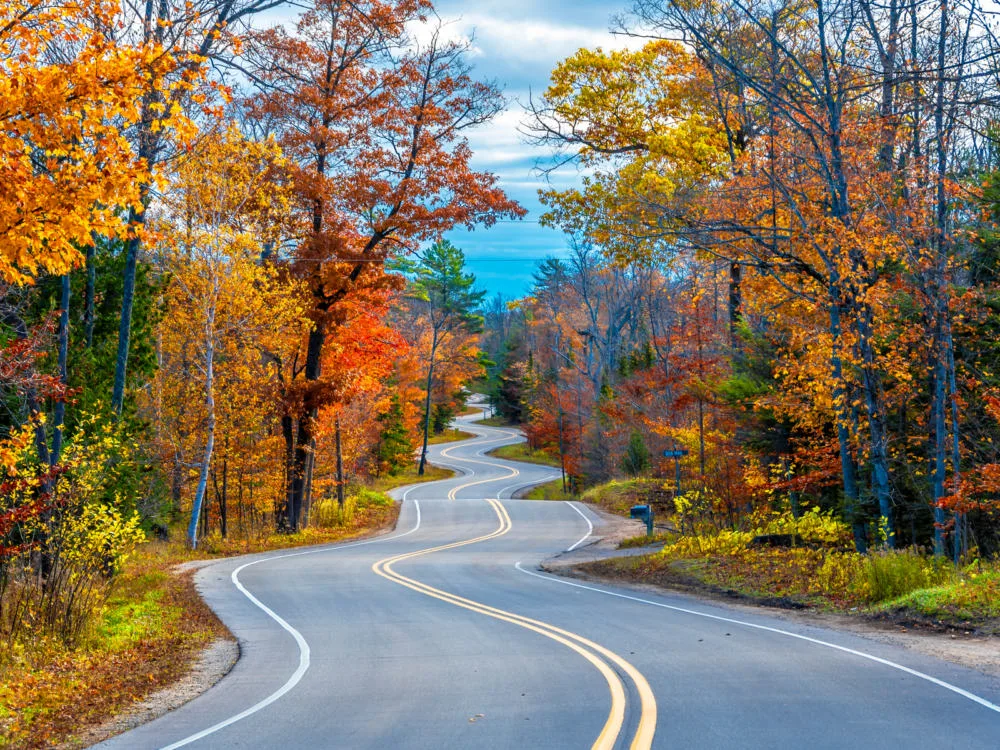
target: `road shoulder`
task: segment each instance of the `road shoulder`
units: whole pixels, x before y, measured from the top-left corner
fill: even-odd
[[[606,563],[611,561],[655,553],[659,547],[617,549],[621,540],[642,533],[641,523],[607,513],[589,504],[577,503],[588,511],[596,522],[592,541],[570,552],[563,552],[542,562],[540,568],[551,574],[635,592],[683,597],[694,604],[700,603],[717,607],[722,605],[736,613],[755,613],[801,625],[846,632],[878,643],[902,648],[978,671],[993,678],[1000,678],[1000,637],[973,633],[957,629],[939,629],[902,624],[861,614],[852,615],[808,609],[793,609],[780,602],[772,605],[682,579],[659,579],[653,582],[639,580]]]

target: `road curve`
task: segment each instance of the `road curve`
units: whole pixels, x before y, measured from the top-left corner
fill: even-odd
[[[599,520],[578,504],[510,500],[517,488],[554,479],[553,469],[485,457],[486,450],[521,439],[514,431],[467,423],[476,439],[432,447],[431,462],[458,470],[460,477],[407,488],[396,532],[361,542],[222,560],[200,571],[196,580],[204,597],[239,639],[242,659],[220,683],[182,708],[98,746],[109,749],[182,748],[634,748],[1000,748],[1000,683],[985,675],[855,636],[732,610],[686,597],[587,584],[539,574],[537,562],[582,542]]]

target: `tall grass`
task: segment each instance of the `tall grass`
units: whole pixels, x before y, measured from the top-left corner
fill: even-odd
[[[876,603],[892,599],[917,590],[940,585],[954,579],[957,573],[954,567],[944,557],[928,557],[912,549],[897,551],[885,550],[872,552],[861,559],[859,575],[854,584],[869,603]]]
[[[310,513],[310,523],[321,528],[331,529],[352,525],[358,513],[372,508],[391,505],[393,500],[383,493],[364,488],[352,488],[341,507],[335,497],[326,497],[314,505]]]

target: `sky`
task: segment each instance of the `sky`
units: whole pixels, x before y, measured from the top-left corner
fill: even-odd
[[[605,49],[624,46],[625,40],[608,32],[612,16],[625,10],[628,2],[602,2],[594,0],[502,0],[439,0],[435,6],[440,17],[449,23],[448,33],[473,40],[470,58],[476,77],[499,82],[509,100],[508,109],[491,123],[469,133],[469,141],[474,152],[473,167],[497,174],[504,189],[529,212],[523,221],[498,224],[489,229],[455,230],[446,237],[465,251],[470,269],[476,274],[480,286],[490,294],[500,293],[509,298],[521,297],[528,289],[537,259],[565,254],[567,246],[563,233],[537,224],[542,209],[536,191],[546,186],[545,179],[534,171],[536,159],[546,153],[524,143],[517,126],[525,117],[521,103],[527,103],[530,91],[536,95],[545,89],[553,66],[580,48],[601,46]],[[578,179],[572,167],[566,167],[551,181],[554,186],[568,186]]]

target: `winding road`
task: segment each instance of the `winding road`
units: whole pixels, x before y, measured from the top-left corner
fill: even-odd
[[[473,424],[467,417],[462,427],[477,438],[433,447],[431,463],[455,469],[461,476],[402,490],[403,506],[396,532],[359,542],[223,560],[199,571],[197,582],[206,600],[240,640],[241,657],[232,672],[202,696],[157,720],[101,744],[103,749],[246,748],[289,750],[312,748],[478,748],[606,750],[613,748],[907,748],[1000,748],[1000,683],[983,674],[849,634],[736,611],[688,597],[605,586],[549,576],[537,570],[539,562],[600,534],[599,519],[581,504],[510,500],[518,488],[555,479],[554,469],[485,457],[487,450],[522,439],[515,431]]]

